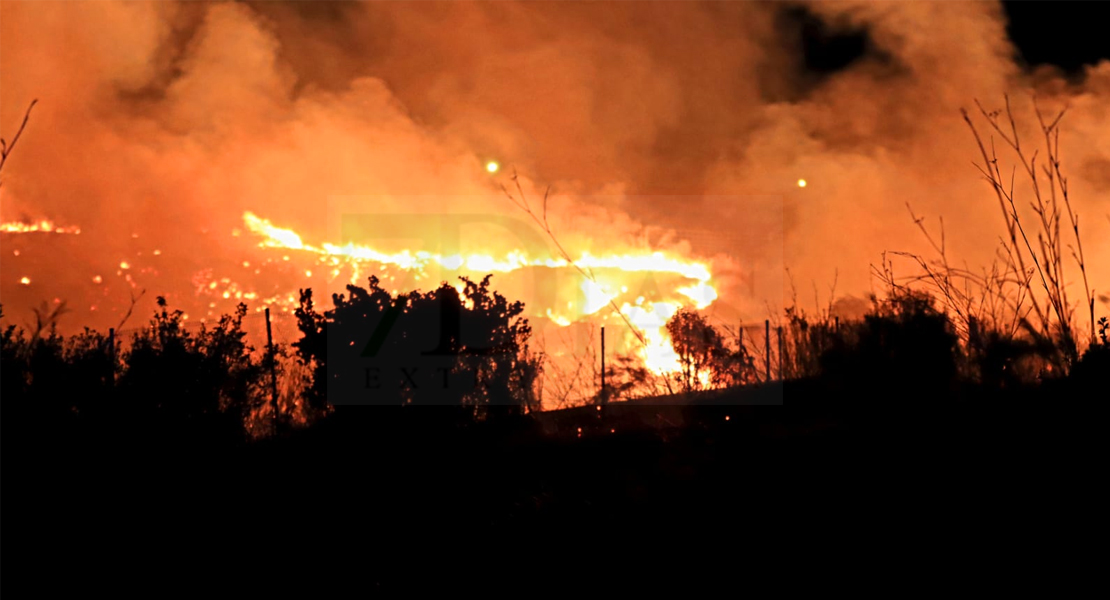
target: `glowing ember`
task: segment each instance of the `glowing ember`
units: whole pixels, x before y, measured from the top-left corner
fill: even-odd
[[[46,233],[69,234],[80,234],[80,228],[75,226],[63,227],[56,226],[52,221],[43,219],[35,223],[24,223],[18,222],[4,223],[0,224],[0,233],[34,233],[39,232]]]
[[[490,173],[496,173],[500,167],[498,163],[494,161],[491,161],[486,164],[486,170]]]
[[[31,281],[30,278],[26,277],[22,277],[20,281],[21,284],[25,285],[29,285]]]
[[[807,187],[807,181],[804,179],[799,179],[797,182],[798,187],[803,188]]]

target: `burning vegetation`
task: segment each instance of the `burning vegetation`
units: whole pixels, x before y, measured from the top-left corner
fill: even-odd
[[[570,254],[548,218],[548,194],[538,207],[529,202],[515,174],[505,196],[539,228],[543,244],[512,248],[497,240],[501,253],[454,248],[400,247],[377,233],[346,225],[343,242],[305,241],[305,235],[247,211],[226,239],[245,254],[193,274],[189,309],[170,310],[163,296],[149,325],[123,329],[166,257],[159,248],[136,252],[107,269],[131,289],[131,305],[108,335],[90,330],[69,339],[57,333],[58,319],[71,310],[59,299],[37,311],[33,327],[7,326],[4,337],[7,392],[36,405],[62,393],[51,380],[91,386],[95,397],[129,396],[123,405],[138,407],[154,394],[152,385],[199,370],[212,373],[212,381],[175,385],[184,395],[135,410],[175,421],[217,418],[255,437],[310,424],[339,403],[438,404],[484,412],[500,406],[519,412],[748,386],[779,380],[822,378],[835,388],[899,386],[910,380],[922,382],[916,389],[944,393],[962,381],[1004,388],[1066,378],[1074,371],[1087,383],[1106,353],[1106,320],[1097,321],[1079,224],[1059,157],[1060,115],[1049,120],[1037,112],[1046,148],[1043,169],[1021,144],[1009,103],[1005,113],[980,111],[994,131],[1008,143],[1030,179],[1033,221],[1021,217],[1013,185],[1005,185],[997,154],[987,151],[977,128],[965,114],[986,161],[980,170],[997,196],[1005,225],[998,262],[979,272],[951,266],[942,224],[938,239],[910,209],[910,215],[938,255],[934,260],[902,251],[891,255],[911,260],[919,271],[899,277],[887,258],[874,275],[886,288],[862,320],[841,319],[831,306],[808,316],[795,299],[779,318],[735,329],[713,324],[708,310],[719,297],[710,263],[662,251]],[[0,234],[22,240],[26,234],[82,233],[44,221],[3,224]],[[1077,312],[1067,294],[1068,262],[1080,273],[1085,310]],[[266,318],[267,343],[262,351],[249,343],[247,315]],[[87,419],[100,411],[82,401],[47,411]],[[278,323],[283,315],[298,333],[271,342],[271,308]],[[491,286],[503,280],[527,297],[511,303]],[[331,294],[334,307],[317,311],[313,288]],[[42,374],[70,368],[84,375],[73,379]],[[390,364],[362,364],[381,350]],[[88,277],[94,289],[109,287],[103,275]],[[396,227],[399,221],[376,215],[377,226]],[[18,283],[31,288],[40,278],[23,275]],[[439,281],[439,286],[422,293],[417,287]],[[27,251],[15,248],[11,256],[22,259]]]
[[[45,335],[112,330],[113,376],[129,369],[113,344],[143,343],[150,330],[181,330],[182,345],[201,355],[213,330],[243,332],[243,350],[281,373],[281,402],[235,400],[254,432],[265,419],[305,424],[328,403],[321,400],[326,355],[296,344],[336,324],[354,328],[354,315],[430,314],[430,302],[447,303],[474,321],[489,297],[516,326],[513,362],[529,372],[510,393],[526,411],[810,378],[851,371],[837,356],[884,356],[902,328],[920,327],[938,354],[936,369],[965,380],[1032,383],[1069,375],[1099,343],[1099,311],[1110,305],[1096,283],[1105,277],[1106,238],[1087,234],[1103,195],[1094,151],[1105,67],[1091,68],[1084,89],[1044,88],[1080,122],[1075,146],[1061,132],[1065,114],[1015,108],[964,115],[1003,221],[998,244],[979,234],[990,211],[961,183],[940,182],[930,213],[957,206],[959,218],[937,228],[913,211],[925,193],[901,184],[956,172],[951,151],[938,156],[932,136],[955,98],[966,99],[962,67],[936,91],[924,81],[901,81],[885,102],[854,112],[850,90],[889,82],[876,55],[820,84],[787,78],[760,84],[791,101],[741,97],[741,109],[707,100],[748,86],[696,72],[671,80],[674,65],[690,63],[683,50],[640,51],[630,38],[619,49],[625,76],[654,92],[630,98],[591,77],[613,65],[560,62],[531,44],[512,56],[518,67],[551,63],[564,85],[526,103],[504,104],[504,83],[528,76],[477,60],[456,65],[474,81],[442,77],[432,89],[405,84],[410,66],[342,61],[354,73],[365,67],[382,77],[331,73],[316,81],[283,51],[300,16],[269,7],[226,5],[169,9],[115,5],[98,14],[5,5],[6,41],[26,23],[65,23],[76,14],[117,23],[136,19],[165,34],[144,41],[150,56],[128,63],[87,38],[94,75],[51,74],[46,91],[80,89],[27,107],[13,137],[2,140],[2,168],[19,142],[20,172],[5,184],[1,286],[7,308],[47,298],[46,307],[65,307],[65,318],[8,328],[13,357],[25,355]],[[837,260],[871,257],[879,242],[888,253],[870,273],[846,268],[849,294],[806,313],[792,288],[795,271],[811,277]],[[891,57],[929,75],[942,61],[895,22],[864,10],[855,16]],[[924,238],[903,250],[904,234],[889,236],[891,188]],[[90,139],[119,161],[73,161],[48,149],[82,147]],[[412,39],[395,39],[448,61],[463,41]],[[997,31],[995,16],[983,7],[963,7],[947,18]],[[697,11],[652,7],[658,22],[698,22]],[[885,137],[910,140],[891,156],[860,144]],[[752,28],[778,17],[755,5],[738,9]],[[457,16],[485,24],[501,39],[482,8],[465,8]],[[364,8],[416,22],[427,15],[377,6]],[[596,139],[595,165],[582,161],[586,148],[565,139]],[[1005,66],[989,47],[968,50],[985,64]],[[49,127],[27,137],[33,108]],[[1016,171],[1008,174],[997,148],[1012,150]],[[703,235],[723,228],[736,234],[721,244]],[[566,131],[536,124],[562,113]],[[547,175],[566,191],[557,194],[535,183]],[[17,57],[39,42],[9,45]],[[555,36],[553,47],[575,47],[575,40]],[[508,157],[519,157],[529,174],[520,176]],[[448,375],[482,370],[440,365]],[[471,347],[456,340],[445,345],[457,354]],[[868,310],[840,311],[852,298]],[[480,404],[472,393],[448,402]],[[96,202],[72,201],[78,188]],[[317,307],[311,300],[331,297],[333,307]],[[443,114],[421,99],[442,99]],[[764,54],[736,47],[741,59]],[[153,311],[155,324],[135,322]]]
[[[1049,527],[1018,527],[999,519],[1004,543],[1030,532],[1083,530],[1104,510],[1092,499],[1101,421],[1043,407],[1095,402],[1110,390],[1110,49],[1096,62],[1038,64],[1007,18],[1039,3],[845,2],[118,2],[0,2],[0,367],[7,511],[32,527],[8,527],[7,573],[26,576],[30,585],[120,583],[154,573],[173,583],[243,575],[253,591],[296,570],[324,583],[349,570],[361,588],[413,597],[432,581],[456,597],[467,584],[517,595],[554,579],[580,595],[609,571],[627,596],[638,583],[658,593],[660,569],[643,576],[592,564],[616,555],[655,565],[661,548],[744,546],[758,552],[791,539],[781,525],[869,522],[885,506],[907,515],[903,496],[923,499],[926,528],[970,515],[974,534],[996,514],[1049,515]],[[1044,19],[1030,36],[1056,51],[1079,44],[1084,23],[1064,21],[1057,39]],[[742,578],[702,565],[696,572],[671,567],[685,590],[720,571],[724,590]],[[564,568],[568,541],[591,543],[587,568]],[[715,538],[666,543],[667,530]]]

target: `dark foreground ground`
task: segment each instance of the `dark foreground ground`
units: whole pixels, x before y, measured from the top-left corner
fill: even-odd
[[[959,555],[1058,547],[1070,532],[1092,530],[1088,509],[1103,505],[1100,425],[1076,408],[1075,390],[1048,389],[991,395],[968,389],[931,402],[906,394],[849,401],[802,382],[744,392],[564,411],[511,421],[457,426],[440,411],[352,407],[314,428],[271,442],[216,449],[202,442],[32,441],[6,439],[3,448],[3,577],[5,590],[138,591],[150,597],[197,586],[213,595],[292,589],[292,582],[309,580],[314,587],[341,583],[355,593],[492,592],[523,594],[605,588],[625,592],[732,583],[771,564],[787,569],[804,554],[872,561],[876,555],[896,560],[903,545],[953,560]]]

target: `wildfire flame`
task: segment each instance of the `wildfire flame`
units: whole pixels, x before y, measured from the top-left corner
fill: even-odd
[[[80,228],[75,226],[63,227],[56,226],[51,220],[44,219],[34,223],[26,223],[18,222],[0,223],[0,233],[33,233],[37,232],[65,234],[81,234]]]
[[[624,302],[618,310],[632,326],[639,330],[641,343],[637,351],[646,366],[659,375],[679,370],[678,358],[672,347],[665,327],[667,320],[683,307],[705,308],[717,299],[717,292],[712,283],[712,273],[707,265],[658,252],[613,254],[598,256],[585,251],[574,262],[561,258],[529,256],[524,251],[514,250],[502,256],[477,253],[448,255],[416,250],[405,250],[390,253],[365,245],[354,244],[308,243],[294,230],[276,226],[269,220],[246,211],[242,216],[246,229],[260,237],[259,247],[301,251],[319,255],[335,267],[341,262],[353,265],[355,274],[359,263],[394,267],[424,276],[427,269],[436,267],[452,272],[493,273],[508,273],[528,268],[571,269],[578,275],[584,300],[576,305],[571,301],[566,307],[542,306],[533,308],[556,324],[564,327],[616,304],[621,295],[629,293],[630,276],[647,275],[684,279],[689,284],[659,292],[662,298],[637,297],[635,302]],[[581,273],[600,273],[597,277],[581,277]]]

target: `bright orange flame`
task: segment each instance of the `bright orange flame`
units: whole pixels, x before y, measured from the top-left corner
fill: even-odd
[[[34,223],[24,223],[20,222],[0,223],[0,233],[33,233],[37,232],[67,234],[80,234],[80,228],[75,226],[65,227],[59,227],[49,220],[44,219]]]
[[[657,252],[596,255],[586,252],[573,262],[560,258],[530,256],[518,250],[499,256],[480,253],[446,255],[423,251],[406,250],[390,253],[369,246],[355,244],[337,245],[329,243],[309,244],[295,230],[278,227],[268,220],[246,211],[242,217],[248,230],[261,238],[259,247],[302,251],[320,255],[319,262],[338,267],[341,262],[352,267],[354,283],[361,272],[359,264],[378,264],[386,271],[390,266],[414,273],[418,279],[428,276],[427,269],[436,267],[449,271],[467,271],[475,273],[506,273],[533,267],[575,270],[583,300],[577,303],[567,301],[565,314],[558,306],[538,306],[536,314],[545,316],[559,326],[567,326],[611,306],[634,285],[633,274],[684,278],[689,284],[659,291],[663,298],[647,299],[640,295],[634,304],[625,301],[619,311],[639,332],[639,356],[648,368],[659,374],[678,371],[679,364],[665,327],[667,320],[683,307],[705,308],[718,298],[708,265]],[[600,274],[595,277],[580,277],[582,272]],[[395,277],[383,274],[383,280],[393,281]],[[333,269],[333,277],[338,275],[338,269]]]

